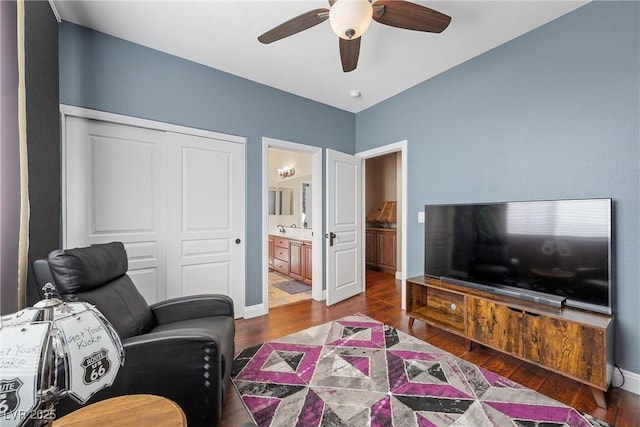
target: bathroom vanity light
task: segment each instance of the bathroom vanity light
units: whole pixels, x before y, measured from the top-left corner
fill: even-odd
[[[295,174],[295,170],[296,169],[292,168],[284,167],[286,168],[281,168],[277,169],[281,179],[283,179],[294,176]]]

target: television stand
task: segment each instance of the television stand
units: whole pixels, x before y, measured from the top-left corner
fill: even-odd
[[[470,350],[472,341],[481,344],[590,386],[598,406],[607,409],[605,394],[611,381],[613,370],[613,317],[566,307],[559,309],[509,296],[497,294],[425,276],[419,276],[407,280],[406,305],[410,328],[416,319],[463,337]]]

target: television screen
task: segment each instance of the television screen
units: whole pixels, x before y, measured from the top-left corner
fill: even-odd
[[[563,297],[566,305],[611,314],[612,199],[583,199],[578,200],[532,201],[477,204],[425,205],[425,275],[500,288],[509,288]]]

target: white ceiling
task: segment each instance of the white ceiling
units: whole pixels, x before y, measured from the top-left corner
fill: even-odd
[[[257,36],[287,20],[314,8],[328,8],[327,0],[185,0],[181,1],[135,0],[104,1],[86,0],[52,0],[62,20],[78,24],[288,92],[351,112],[359,112],[442,72],[584,5],[588,1],[536,1],[519,0],[487,1],[483,0],[413,1],[453,17],[450,26],[441,34],[422,33],[385,26],[374,21],[363,36],[357,69],[349,73],[342,72],[337,38],[327,21],[302,32],[268,45],[258,43]],[[350,90],[360,90],[363,96],[355,99],[349,96]]]

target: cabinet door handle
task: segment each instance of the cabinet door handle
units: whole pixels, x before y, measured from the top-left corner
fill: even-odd
[[[524,314],[527,315],[534,317],[539,317],[540,315],[541,314],[529,312],[528,311],[524,311]]]
[[[516,308],[510,307],[507,306],[508,309],[514,312],[518,313],[522,313],[522,310]]]

